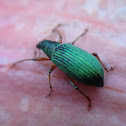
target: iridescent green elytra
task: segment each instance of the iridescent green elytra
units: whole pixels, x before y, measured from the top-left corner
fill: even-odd
[[[60,44],[60,43],[48,40],[45,40],[37,44],[37,48],[42,49],[45,53],[52,61],[52,62],[69,76],[82,83],[93,86],[98,87],[103,87],[104,72],[102,67],[99,61],[91,54],[77,47],[70,43],[62,44]]]

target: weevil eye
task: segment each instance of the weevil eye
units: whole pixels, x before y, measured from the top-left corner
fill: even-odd
[[[36,46],[36,48],[38,48],[39,50],[40,47],[38,43]]]

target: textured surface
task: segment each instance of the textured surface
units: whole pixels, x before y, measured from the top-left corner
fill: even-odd
[[[61,45],[56,48],[55,49],[52,55],[52,62],[55,64],[68,75],[75,79],[76,80],[82,83],[86,83],[85,84],[97,87],[101,87],[103,86],[104,72],[102,67],[98,60],[93,56],[87,52],[71,44],[65,44]]]
[[[58,126],[112,126],[126,126],[126,13],[126,0],[49,0],[0,0],[0,125],[5,126]],[[116,66],[115,70],[108,73],[105,71],[104,88],[97,88],[75,82],[80,88],[84,92],[92,99],[92,108],[90,112],[87,111],[87,100],[76,91],[72,87],[69,83],[67,76],[62,71],[57,68],[51,73],[51,80],[53,88],[52,94],[50,98],[45,98],[49,90],[48,79],[48,70],[53,64],[51,61],[35,62],[30,61],[19,64],[13,69],[9,71],[2,66],[7,66],[16,61],[25,58],[33,58],[36,45],[38,42],[45,39],[58,40],[57,34],[51,34],[51,31],[57,23],[67,24],[59,29],[63,36],[63,43],[70,42],[72,41],[83,32],[84,28],[88,27],[89,31],[85,36],[80,38],[75,44],[78,47],[91,53],[96,52],[100,57],[104,64],[108,65],[109,64]],[[41,56],[45,57],[44,53],[41,53]]]

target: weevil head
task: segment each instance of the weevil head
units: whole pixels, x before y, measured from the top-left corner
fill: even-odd
[[[54,41],[46,40],[42,40],[44,41],[40,41],[36,46],[36,48],[43,50],[43,51],[51,60],[51,56],[56,47],[61,43],[59,43]]]

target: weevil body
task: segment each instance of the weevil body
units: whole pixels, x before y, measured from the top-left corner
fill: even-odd
[[[48,40],[43,40],[45,41],[40,42],[37,44],[37,48],[43,50],[47,56],[51,59],[53,63],[63,71],[69,76],[82,83],[96,87],[103,87],[104,73],[103,69],[99,61],[91,54],[77,47],[70,43],[62,44],[60,44],[60,43]]]
[[[75,46],[74,47],[74,42],[75,42],[82,36],[86,34],[88,30],[86,29],[84,33],[83,33],[72,42],[71,43],[61,44],[62,42],[62,37],[59,31],[55,29],[61,25],[59,25],[52,31],[56,31],[59,35],[59,40],[58,42],[49,40],[45,40],[38,43],[36,47],[44,52],[48,57],[49,58],[39,57],[31,59],[25,59],[18,61],[15,63],[13,63],[12,67],[13,67],[18,63],[29,60],[38,61],[52,60],[52,62],[56,65],[54,65],[50,68],[48,72],[49,74],[49,84],[50,90],[47,96],[50,96],[52,91],[52,88],[50,76],[51,72],[57,67],[58,67],[68,75],[70,84],[84,96],[85,96],[89,103],[88,106],[88,110],[90,110],[91,106],[91,101],[90,97],[89,97],[77,87],[77,85],[70,79],[72,78],[80,82],[91,86],[98,87],[103,87],[104,83],[104,73],[103,68],[108,72],[107,68],[105,67],[96,53],[93,53],[91,54]],[[110,69],[113,70],[113,68]]]

